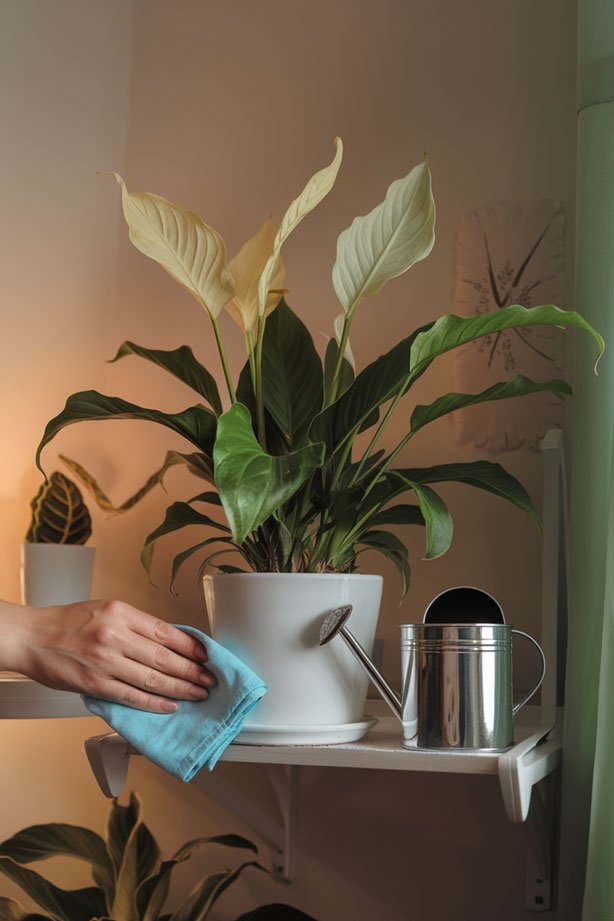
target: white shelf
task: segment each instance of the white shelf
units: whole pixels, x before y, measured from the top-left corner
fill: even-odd
[[[90,716],[83,703],[79,694],[71,692],[54,690],[44,686],[20,674],[9,672],[0,672],[0,719],[21,719],[64,718]]]
[[[408,750],[401,745],[401,724],[389,712],[382,701],[369,701],[368,714],[378,718],[377,724],[358,742],[329,745],[313,745],[273,746],[269,745],[231,744],[226,750],[221,760],[236,762],[317,766],[463,774],[498,775],[501,756],[509,753],[510,749],[505,752],[487,752],[419,750],[414,746]],[[548,734],[550,727],[539,727],[540,707],[526,707],[522,713],[527,712],[523,722],[516,725],[514,747],[536,737],[540,739]],[[554,736],[539,746],[540,758],[547,756],[551,761],[560,756],[561,742]]]

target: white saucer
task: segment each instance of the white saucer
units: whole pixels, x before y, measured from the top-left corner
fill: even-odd
[[[256,724],[245,726],[235,739],[233,744],[255,745],[324,745],[354,742],[362,738],[377,722],[376,718],[366,717],[361,721],[353,723],[321,726],[307,725],[301,726],[293,725],[269,726]]]

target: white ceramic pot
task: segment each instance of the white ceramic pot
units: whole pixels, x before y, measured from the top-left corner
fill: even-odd
[[[24,604],[41,607],[86,600],[90,598],[95,548],[81,545],[45,543],[23,543],[21,550],[21,576],[22,600]]]
[[[204,576],[204,592],[213,637],[236,654],[266,682],[270,689],[247,720],[241,739],[258,744],[323,744],[360,738],[369,726],[363,716],[368,683],[368,677],[339,637],[323,648],[319,644],[320,628],[325,614],[331,609],[349,603],[354,607],[348,626],[371,656],[381,600],[382,576],[355,574],[305,574],[247,573]]]

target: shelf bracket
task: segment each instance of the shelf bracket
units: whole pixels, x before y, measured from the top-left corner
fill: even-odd
[[[281,882],[292,882],[294,871],[295,841],[298,813],[299,766],[294,765],[266,764],[266,772],[279,807],[281,821],[277,822],[238,788],[224,779],[220,773],[201,770],[191,782],[222,806],[234,814],[267,842],[271,849],[272,875]],[[85,751],[94,776],[103,794],[108,798],[120,796],[125,786],[131,755],[140,754],[116,731],[88,738],[85,742]]]

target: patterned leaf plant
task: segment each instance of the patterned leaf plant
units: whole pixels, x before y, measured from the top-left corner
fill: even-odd
[[[28,827],[0,844],[0,873],[19,886],[46,914],[30,913],[12,898],[0,897],[0,921],[205,921],[219,898],[249,868],[267,871],[254,859],[209,875],[197,883],[182,904],[171,911],[165,910],[173,869],[186,860],[202,845],[216,845],[257,854],[257,846],[243,837],[231,834],[200,838],[187,842],[169,860],[162,860],[159,847],[141,816],[141,801],[133,792],[126,807],[113,800],[105,838],[86,828],[62,823],[50,823]],[[27,865],[55,856],[73,857],[89,863],[95,885],[75,890],[63,890]],[[241,916],[237,921],[260,918],[284,921],[315,921],[309,916],[287,905],[275,904],[261,907]]]
[[[343,146],[338,138],[333,162],[315,174],[288,208],[276,233],[269,220],[227,266],[223,239],[198,216],[156,195],[130,193],[120,176],[123,209],[132,242],[192,294],[210,320],[229,397],[225,412],[213,374],[201,366],[187,345],[166,351],[124,342],[113,361],[132,356],[155,364],[195,390],[199,402],[175,413],[163,413],[89,390],[69,396],[65,407],[46,427],[37,455],[67,425],[83,420],[128,418],[152,421],[182,435],[190,445],[189,453],[170,452],[140,491],[121,505],[115,507],[91,476],[76,462],[63,458],[107,511],[124,512],[163,479],[169,467],[182,464],[207,485],[191,500],[171,504],[163,521],[146,539],[142,560],[149,572],[156,540],[180,528],[198,526],[203,536],[174,559],[171,578],[194,553],[205,554],[199,571],[209,565],[224,573],[246,566],[256,571],[354,572],[365,549],[376,549],[396,563],[406,591],[410,574],[407,546],[388,528],[402,524],[425,527],[426,558],[436,558],[448,550],[453,534],[451,514],[434,488],[439,482],[461,482],[504,498],[539,522],[534,506],[522,485],[498,464],[481,461],[422,468],[396,467],[401,455],[421,429],[446,414],[477,403],[516,398],[547,390],[562,398],[571,391],[564,380],[534,381],[520,375],[496,383],[480,393],[444,393],[427,406],[411,403],[411,387],[441,355],[472,340],[499,335],[504,330],[543,326],[581,329],[593,336],[599,356],[605,347],[602,338],[578,313],[547,304],[529,309],[514,304],[469,319],[447,314],[405,336],[376,360],[356,374],[349,337],[359,306],[430,253],[434,243],[435,209],[427,160],[391,184],[383,201],[367,215],[358,217],[339,236],[332,280],[341,308],[322,363],[309,330],[284,300],[282,247],[300,222],[331,190],[341,164]],[[236,382],[231,377],[218,319],[225,308],[240,326],[245,337],[246,361]],[[383,435],[393,412],[406,418],[405,432],[396,445],[386,446]],[[229,552],[239,555],[239,568],[227,562]],[[218,520],[222,509],[227,523]]]
[[[61,472],[55,470],[47,481],[43,483],[31,503],[32,517],[26,537],[27,543],[50,543],[83,544],[91,537],[91,518],[80,491],[76,484]]]

